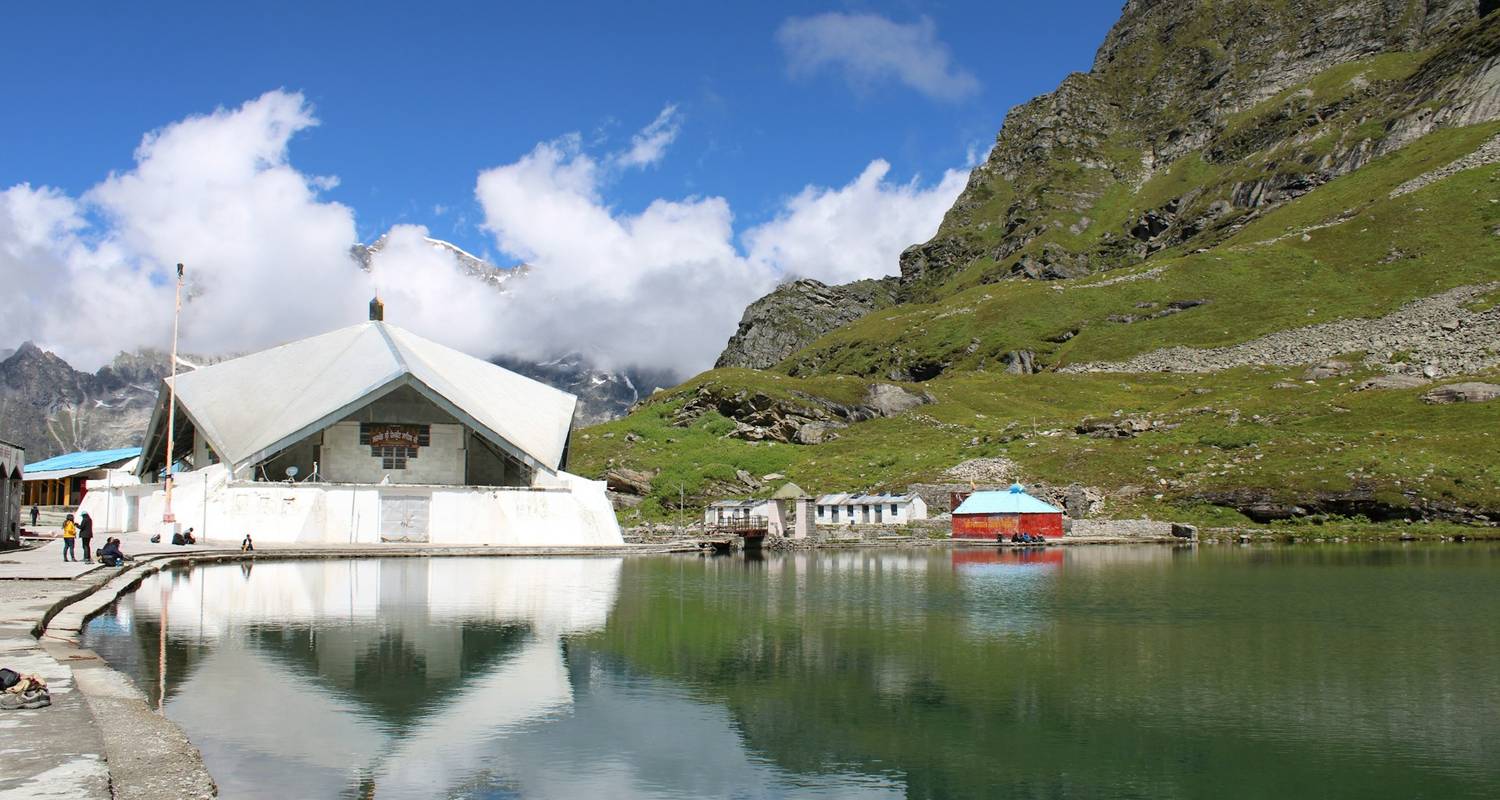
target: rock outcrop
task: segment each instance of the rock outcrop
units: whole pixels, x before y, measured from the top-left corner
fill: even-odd
[[[1464,382],[1438,387],[1422,395],[1422,401],[1432,404],[1470,403],[1487,402],[1500,397],[1500,385],[1481,382]]]
[[[939,297],[940,287],[959,273],[979,269],[985,281],[1012,278],[1059,280],[1133,263],[1167,247],[1200,238],[1209,243],[1247,221],[1438,127],[1500,118],[1500,73],[1491,36],[1476,25],[1462,38],[1455,34],[1490,9],[1472,0],[1419,0],[1413,3],[1361,0],[1211,3],[1204,0],[1131,0],[1099,49],[1090,72],[1069,75],[1055,91],[1016,107],[1008,114],[987,161],[971,173],[968,184],[932,240],[909,248],[901,257],[901,298],[922,301]],[[1119,211],[1101,203],[1105,193],[1123,182],[1138,189],[1189,155],[1212,165],[1249,162],[1248,155],[1271,153],[1256,163],[1260,173],[1202,171],[1209,178],[1156,205]],[[1420,51],[1443,43],[1447,54],[1403,81],[1352,76],[1344,87],[1325,96],[1311,90],[1283,93],[1334,66],[1384,53]],[[1378,136],[1351,132],[1373,119],[1388,122]]]
[[[839,286],[830,286],[812,279],[801,279],[786,283],[749,305],[743,314],[737,330],[718,359],[715,367],[769,368],[824,334],[893,302],[896,283],[894,278],[866,280]]]
[[[714,412],[734,422],[736,426],[725,436],[750,441],[769,441],[798,444],[819,444],[838,437],[838,430],[851,424],[878,418],[898,416],[919,406],[936,402],[931,394],[914,392],[894,384],[872,384],[867,390],[862,402],[851,405],[800,393],[790,398],[774,396],[765,392],[726,389],[715,385],[702,385],[673,416],[673,425],[690,426],[707,412]]]

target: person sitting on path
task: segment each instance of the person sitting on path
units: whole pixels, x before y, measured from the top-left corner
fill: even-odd
[[[183,535],[183,543],[187,545],[193,545],[197,543],[196,539],[193,534],[195,528],[189,527]]]
[[[248,533],[242,541],[241,550],[243,552],[250,552],[254,551],[254,546],[250,535]]]
[[[91,543],[93,536],[93,521],[89,513],[85,512],[81,515],[81,519],[78,528],[78,534],[82,551],[82,560],[86,563],[92,563],[93,559],[92,554]]]
[[[68,514],[65,519],[63,526],[63,559],[65,562],[76,561],[75,539],[77,535],[78,529],[72,514]]]
[[[99,558],[102,563],[110,567],[121,566],[129,557],[120,550],[120,539],[111,537],[99,551]]]

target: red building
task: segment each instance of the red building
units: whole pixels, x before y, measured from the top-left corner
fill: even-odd
[[[1050,539],[1063,536],[1063,511],[1028,494],[1020,484],[1013,484],[1007,492],[987,491],[973,493],[952,511],[952,536],[956,539],[994,540],[998,538],[1008,539],[1015,533],[1028,533]]]

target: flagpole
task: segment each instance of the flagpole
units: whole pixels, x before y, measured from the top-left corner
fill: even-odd
[[[184,266],[180,262],[176,267],[176,285],[170,367],[169,396],[169,406],[166,438],[166,476],[164,480],[164,492],[163,527],[171,530],[163,530],[164,538],[176,533],[175,518],[172,509],[173,474],[175,427],[175,379],[177,372],[178,341],[182,286],[184,281]]]

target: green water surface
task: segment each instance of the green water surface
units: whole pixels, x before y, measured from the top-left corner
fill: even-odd
[[[1402,546],[1084,547],[1002,552],[990,548],[820,551],[757,558],[694,556],[566,559],[444,558],[216,565],[154,577],[89,626],[86,641],[158,702],[202,751],[224,797],[548,797],[1495,798],[1500,786],[1500,546],[1447,544]]]

